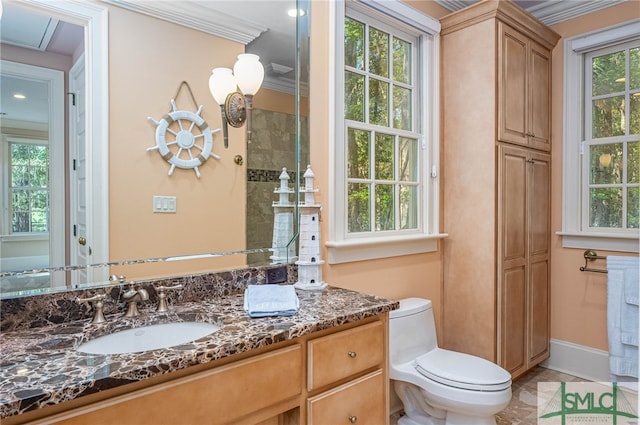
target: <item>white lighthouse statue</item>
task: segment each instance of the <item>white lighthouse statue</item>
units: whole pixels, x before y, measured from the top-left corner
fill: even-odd
[[[318,190],[313,188],[314,174],[309,164],[305,173],[304,172],[305,183],[303,188],[301,188],[300,193],[304,193],[304,202],[299,205],[300,211],[300,223],[299,260],[295,263],[298,267],[298,281],[294,286],[299,289],[310,290],[323,290],[328,284],[322,280],[322,265],[324,262],[321,257],[320,232],[319,214],[321,209],[321,205],[315,203],[315,194]]]
[[[285,167],[279,177],[280,181],[280,186],[274,190],[274,193],[279,194],[279,201],[273,203],[274,213],[274,224],[272,240],[271,256],[272,264],[281,264],[295,260],[295,244],[291,243],[294,231],[293,225],[294,215],[294,204],[290,202],[289,195],[295,191],[288,186],[289,176]]]

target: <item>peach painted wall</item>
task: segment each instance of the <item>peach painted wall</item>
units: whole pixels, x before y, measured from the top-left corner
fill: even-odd
[[[176,169],[172,176],[168,175],[170,165],[156,151],[146,152],[147,148],[155,145],[155,126],[147,117],[158,120],[171,111],[170,99],[174,98],[182,81],[188,82],[198,105],[203,105],[202,116],[212,129],[221,128],[220,109],[209,92],[208,81],[212,67],[231,67],[245,47],[241,44],[109,5],[110,126],[110,260],[178,255],[244,249],[245,239],[246,168],[235,164],[232,160],[236,154],[245,156],[244,129],[230,128],[230,148],[224,150],[221,133],[213,134],[213,152],[221,156],[220,161],[210,157],[200,168],[201,178],[197,178],[193,170]],[[113,271],[128,277],[157,276],[233,267],[244,264],[244,256],[233,256],[216,259],[123,267]],[[151,212],[153,195],[177,196],[177,214],[160,214]],[[197,108],[184,86],[176,99],[177,109],[196,112]]]
[[[606,274],[580,272],[578,268],[584,264],[583,249],[563,249],[561,236],[554,235],[552,239],[551,286],[551,338],[608,351],[606,307],[607,297]],[[570,37],[614,25],[640,16],[640,4],[636,1],[631,1],[555,25],[550,27],[562,36],[553,52],[552,97],[552,113],[553,119],[552,136],[553,140],[552,153],[552,232],[560,231],[562,227],[562,200],[563,84],[564,39]],[[598,251],[598,255],[634,255],[627,253]],[[593,266],[599,268],[607,267],[604,260],[598,260]]]
[[[323,270],[323,279],[331,285],[360,291],[393,299],[415,296],[428,298],[433,301],[437,324],[440,328],[442,281],[442,250],[432,253],[331,265],[325,263]],[[323,236],[326,240],[329,222],[333,218],[328,216],[329,180],[329,145],[333,138],[331,129],[329,87],[330,68],[334,62],[327,35],[330,21],[328,1],[313,1],[311,5],[311,51],[310,124],[311,161],[316,178],[315,182],[320,190],[317,200],[323,205],[321,220]],[[434,2],[416,1],[412,5],[435,18],[440,18],[448,12]],[[327,258],[326,249],[323,253],[323,258]]]

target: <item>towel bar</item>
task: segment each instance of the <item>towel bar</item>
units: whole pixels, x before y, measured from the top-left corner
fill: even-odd
[[[585,266],[580,267],[580,271],[584,271],[600,273],[607,273],[607,270],[600,269],[596,269],[588,267],[588,263],[589,261],[593,261],[597,259],[606,259],[606,256],[599,256],[596,251],[588,249],[584,253],[585,262]]]

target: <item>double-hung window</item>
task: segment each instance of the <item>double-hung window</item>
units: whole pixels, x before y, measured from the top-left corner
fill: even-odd
[[[640,22],[636,21],[567,40],[565,60],[565,113],[563,243],[566,247],[594,248],[638,252],[640,200],[640,30]]]
[[[437,116],[438,95],[437,90],[437,34],[440,25],[436,21],[397,1],[364,0],[338,3],[336,54],[335,120],[336,126],[334,153],[334,200],[328,245],[329,263],[336,263],[431,251],[436,249],[438,233],[437,205],[438,149]]]
[[[5,172],[1,180],[6,182],[3,186],[3,200],[5,213],[2,225],[4,235],[21,236],[29,236],[46,235],[49,231],[49,200],[50,196],[49,183],[49,149],[45,141],[7,136],[2,143],[2,155],[0,155]]]

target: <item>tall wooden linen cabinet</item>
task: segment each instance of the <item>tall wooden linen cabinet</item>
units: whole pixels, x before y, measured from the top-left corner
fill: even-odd
[[[444,313],[442,345],[446,348],[474,354],[495,362],[517,377],[549,356],[550,313],[549,298],[551,147],[551,51],[560,37],[510,1],[487,0],[443,17],[441,37],[442,154],[444,198],[443,217],[444,230],[449,236],[444,242]]]

